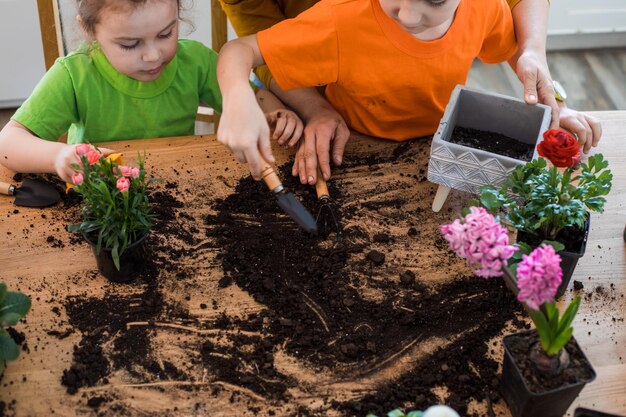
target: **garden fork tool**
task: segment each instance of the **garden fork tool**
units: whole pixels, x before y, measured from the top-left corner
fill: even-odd
[[[262,159],[263,164],[261,176],[267,186],[273,193],[276,196],[278,204],[298,225],[306,231],[312,234],[317,234],[318,228],[314,218],[311,214],[293,194],[285,190],[281,181],[273,167]]]
[[[319,205],[316,221],[321,236],[327,236],[331,229],[333,229],[338,236],[340,233],[340,226],[331,204],[332,202],[330,197],[326,180],[324,179],[320,169],[318,167],[317,180],[315,186],[318,199]]]

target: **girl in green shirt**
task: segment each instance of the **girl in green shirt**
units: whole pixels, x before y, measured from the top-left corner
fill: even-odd
[[[78,2],[78,22],[91,42],[55,62],[30,96],[0,133],[0,163],[12,170],[24,173],[56,172],[64,181],[69,181],[73,171],[71,164],[80,162],[75,150],[75,144],[186,135],[193,135],[198,103],[204,103],[221,113],[222,99],[216,77],[217,54],[199,42],[178,39],[180,0],[83,0]],[[259,100],[268,121],[276,123],[275,138],[299,137],[303,128],[301,120],[266,91],[262,91],[263,100]],[[67,145],[57,141],[66,131],[68,135]],[[111,149],[99,148],[107,155]]]

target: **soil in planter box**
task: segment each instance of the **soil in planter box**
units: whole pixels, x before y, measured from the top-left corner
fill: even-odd
[[[455,126],[451,136],[449,142],[501,155],[528,162],[532,160],[534,149],[534,145],[528,144],[498,133],[457,126]]]
[[[565,348],[570,356],[570,364],[561,374],[553,376],[537,372],[536,368],[533,362],[529,359],[531,347],[536,343],[540,343],[538,334],[534,333],[513,337],[507,340],[507,344],[516,364],[519,368],[530,390],[535,393],[542,393],[560,387],[580,382],[589,381],[594,375],[593,370],[576,344],[570,339]]]
[[[507,329],[525,327],[517,319],[521,309],[500,279],[477,279],[450,250],[438,230],[438,225],[452,220],[458,212],[432,213],[430,206],[435,187],[426,181],[429,142],[410,142],[365,156],[348,158],[329,184],[345,232],[323,239],[307,236],[282,212],[264,185],[249,178],[222,177],[223,190],[181,190],[173,180],[152,193],[159,220],[148,239],[154,253],[144,274],[131,285],[106,285],[103,296],[71,296],[64,301],[69,321],[81,336],[64,380],[69,392],[78,392],[82,406],[98,406],[98,415],[143,415],[136,402],[128,399],[140,388],[145,401],[175,404],[178,409],[211,415],[211,410],[246,416],[365,416],[369,411],[382,415],[393,408],[420,409],[444,400],[466,416],[483,416],[485,412],[473,410],[472,404],[498,402],[498,346],[494,341]],[[318,205],[314,190],[288,175],[292,164],[285,164],[280,172],[285,184],[313,212]],[[97,394],[80,397],[84,386],[98,386]],[[466,203],[453,197],[449,200],[460,208]],[[126,393],[120,384],[134,385]]]

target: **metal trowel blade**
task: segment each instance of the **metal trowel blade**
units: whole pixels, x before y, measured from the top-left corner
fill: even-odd
[[[309,233],[313,234],[317,234],[318,228],[315,220],[312,215],[293,194],[284,191],[275,194],[279,205],[299,226]]]

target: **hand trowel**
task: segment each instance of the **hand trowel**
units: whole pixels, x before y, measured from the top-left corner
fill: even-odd
[[[315,220],[312,215],[293,194],[285,190],[281,181],[273,167],[263,160],[262,178],[266,185],[273,193],[276,196],[278,204],[298,225],[306,231],[313,234],[317,234],[318,228]]]
[[[24,179],[19,187],[8,183],[0,182],[0,194],[15,196],[14,204],[16,205],[28,207],[46,207],[52,205],[61,200],[61,197],[57,190],[51,185],[30,179]]]

